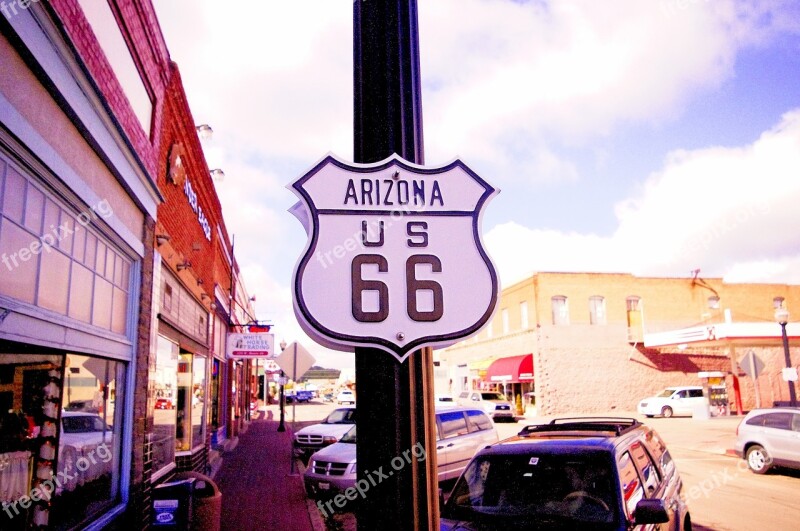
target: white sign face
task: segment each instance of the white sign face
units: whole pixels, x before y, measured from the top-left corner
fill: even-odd
[[[227,357],[233,359],[241,359],[272,358],[275,356],[274,345],[274,334],[268,333],[257,333],[245,334],[229,333],[227,340]]]
[[[789,368],[782,368],[782,377],[784,381],[789,382],[798,382],[798,372],[796,367]]]
[[[480,217],[487,201],[498,192],[458,160],[440,168],[419,167],[395,156],[375,164],[350,165],[328,155],[305,175],[289,186],[302,201],[302,208],[292,208],[301,220],[307,220],[308,244],[294,271],[294,310],[305,331],[318,342],[335,349],[352,351],[357,346],[381,348],[403,361],[412,350],[425,346],[443,347],[476,333],[493,316],[499,287],[496,271],[481,242]]]

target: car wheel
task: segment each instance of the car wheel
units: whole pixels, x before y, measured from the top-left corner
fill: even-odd
[[[689,513],[687,512],[685,516],[684,522],[683,526],[682,531],[692,531],[692,527],[691,520]]]
[[[667,406],[662,409],[662,414],[664,418],[669,418],[673,416],[673,411],[671,407]]]
[[[755,474],[764,474],[771,468],[771,459],[766,450],[761,445],[756,445],[749,447],[746,453],[746,460],[749,467]]]

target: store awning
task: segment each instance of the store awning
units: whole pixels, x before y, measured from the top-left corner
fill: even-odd
[[[493,382],[513,383],[530,382],[534,380],[532,353],[523,355],[501,358],[494,361],[487,369],[486,380]]]

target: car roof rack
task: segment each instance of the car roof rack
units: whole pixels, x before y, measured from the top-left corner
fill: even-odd
[[[610,432],[617,436],[621,435],[642,425],[637,419],[624,417],[574,417],[570,418],[559,418],[551,420],[548,424],[544,424],[530,425],[523,428],[517,435],[523,437],[534,434],[541,433],[567,431],[575,431]]]

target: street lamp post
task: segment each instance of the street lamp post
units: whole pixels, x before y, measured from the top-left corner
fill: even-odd
[[[792,366],[788,338],[786,328],[789,318],[789,312],[784,308],[778,308],[775,313],[775,320],[781,325],[782,331],[782,340],[784,352],[786,369],[790,369]],[[790,406],[795,407],[797,406],[797,402],[794,383],[792,380],[788,380]]]
[[[285,396],[284,392],[285,378],[285,373],[281,370],[280,375],[279,402],[280,418],[279,425],[277,431],[280,432],[285,432]],[[279,345],[282,351],[286,349],[287,343],[283,339]]]

